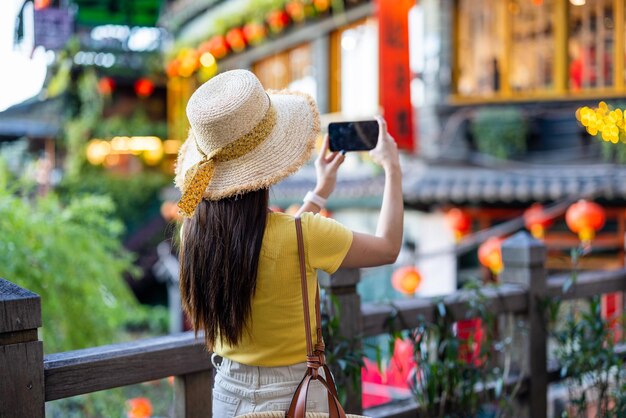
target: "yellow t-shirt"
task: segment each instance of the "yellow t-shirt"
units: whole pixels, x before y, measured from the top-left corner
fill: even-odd
[[[271,367],[290,365],[306,361],[306,343],[303,319],[302,297],[296,232],[294,217],[281,213],[269,213],[260,254],[256,288],[253,298],[248,331],[244,333],[241,343],[233,347],[217,343],[213,350],[219,355],[247,365]],[[302,216],[303,235],[305,249],[311,324],[313,344],[316,340],[314,333],[315,313],[314,309],[315,293],[317,284],[316,269],[320,269],[333,274],[340,266],[352,243],[352,232],[341,224],[331,219],[305,212]]]

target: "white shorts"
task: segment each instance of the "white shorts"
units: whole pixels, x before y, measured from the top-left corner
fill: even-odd
[[[213,418],[229,418],[251,412],[272,411],[287,411],[296,388],[304,376],[306,369],[306,362],[289,366],[269,367],[262,367],[245,365],[213,354],[211,359],[216,371],[212,401]],[[307,412],[328,412],[327,391],[319,381],[312,381],[307,399]],[[324,377],[324,371],[320,368],[319,373]]]

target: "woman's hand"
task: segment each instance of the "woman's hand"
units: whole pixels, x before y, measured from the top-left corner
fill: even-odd
[[[370,156],[375,163],[381,166],[386,170],[399,167],[399,158],[397,146],[394,139],[388,134],[386,122],[382,116],[376,116],[379,126],[379,134],[376,147],[370,151]]]
[[[337,172],[340,165],[345,161],[345,155],[340,152],[333,152],[327,155],[329,147],[329,140],[328,135],[325,135],[322,147],[315,162],[317,180],[317,184],[314,192],[322,198],[327,199],[335,189],[337,177]]]

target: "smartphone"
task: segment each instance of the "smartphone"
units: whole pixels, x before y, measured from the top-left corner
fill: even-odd
[[[376,147],[379,131],[379,123],[375,120],[367,120],[365,121],[358,121],[346,122],[330,123],[328,128],[330,149],[332,151],[368,151]]]

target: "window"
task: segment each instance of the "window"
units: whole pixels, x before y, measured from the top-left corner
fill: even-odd
[[[331,55],[331,84],[331,111],[340,111],[345,116],[351,118],[370,117],[378,112],[379,101],[378,70],[378,27],[376,19],[370,18],[339,30],[332,35]]]
[[[554,13],[552,0],[534,0],[534,1],[509,2],[508,11],[511,16],[511,43],[509,85],[512,91],[536,91],[547,90],[553,85],[554,51],[555,40],[554,35]]]
[[[497,7],[501,0],[459,0],[457,14],[458,18],[457,49],[458,78],[457,87],[458,93],[465,95],[488,95],[499,91],[499,64],[498,59],[501,47],[497,29]]]
[[[579,6],[571,5],[569,10],[568,27],[569,33],[568,46],[569,62],[568,73],[570,90],[576,91],[613,86],[613,73],[614,69],[613,56],[614,30],[613,0],[588,0]]]
[[[252,69],[266,89],[287,89],[304,92],[310,95],[315,99],[317,95],[317,84],[313,72],[311,44],[304,44],[290,50],[279,53],[259,61],[254,64]]]
[[[626,72],[618,78],[617,71],[623,71],[626,58],[624,6],[621,0],[456,0],[455,17],[455,62],[454,82],[456,93],[460,96],[480,98],[485,97],[554,97],[554,93],[562,95],[590,92],[604,93],[608,90],[622,92],[626,79]],[[618,54],[617,48],[625,49]]]

